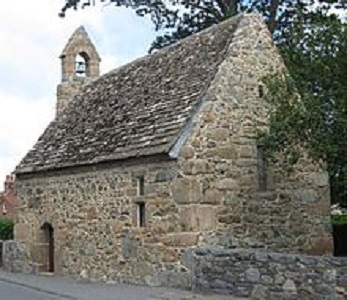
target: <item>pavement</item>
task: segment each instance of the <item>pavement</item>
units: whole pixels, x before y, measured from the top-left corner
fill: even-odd
[[[94,283],[78,281],[72,278],[55,276],[39,276],[6,272],[0,269],[0,300],[94,300],[227,300],[241,300],[240,298],[236,298],[229,296],[213,294],[201,294],[188,291],[166,288],[119,284],[112,284]]]
[[[8,283],[0,282],[0,299],[3,300],[37,300],[60,300],[67,299],[60,297],[30,289],[20,286],[15,285],[17,284],[12,284]]]

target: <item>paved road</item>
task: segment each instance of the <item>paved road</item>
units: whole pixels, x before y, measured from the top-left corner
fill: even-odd
[[[62,300],[67,299],[57,296],[56,296],[35,290],[16,285],[17,284],[6,283],[4,282],[0,282],[0,300],[55,300]]]
[[[47,277],[28,275],[8,273],[0,270],[0,300],[228,300],[238,300],[230,296],[214,295],[203,295],[181,290],[170,289],[128,285],[116,285],[92,283],[87,283],[79,282],[70,278],[60,277]]]

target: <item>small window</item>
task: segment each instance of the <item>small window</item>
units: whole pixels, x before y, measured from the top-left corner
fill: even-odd
[[[144,176],[140,176],[142,177],[138,177],[137,180],[137,195],[139,196],[143,196],[144,194]]]
[[[264,89],[263,85],[259,85],[258,88],[259,97],[262,98],[264,97]]]
[[[137,223],[138,227],[145,227],[146,225],[146,206],[144,202],[139,202],[141,203],[137,203]]]
[[[260,145],[258,145],[257,148],[257,160],[258,172],[259,190],[260,192],[264,192],[267,191],[268,180],[267,175],[267,162],[264,147]]]

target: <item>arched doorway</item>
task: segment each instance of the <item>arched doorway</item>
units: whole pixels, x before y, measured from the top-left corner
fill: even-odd
[[[43,232],[43,239],[44,239],[43,244],[44,250],[43,257],[43,271],[46,272],[54,273],[54,230],[53,226],[49,223],[44,223],[41,229]]]

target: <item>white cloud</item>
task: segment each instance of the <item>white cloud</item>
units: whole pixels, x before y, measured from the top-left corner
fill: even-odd
[[[50,121],[54,112],[54,103],[45,99],[38,99],[35,101],[27,101],[27,99],[10,95],[0,93],[0,97],[1,101],[5,100],[6,104],[5,109],[0,109],[0,153],[3,153],[0,157],[0,173],[3,179],[5,174],[11,172],[15,166],[26,153],[31,146],[33,146],[39,135]]]
[[[82,24],[86,27],[102,58],[101,71],[105,72],[141,55],[145,54],[154,35],[150,21],[136,16],[129,10],[98,6],[77,12],[70,11],[64,19],[58,18],[58,13],[64,2],[63,0],[39,0],[25,1],[1,0],[0,21],[0,188],[5,175],[11,172],[34,143],[54,116],[56,86],[60,80],[60,62],[58,58],[68,39],[76,28]]]

